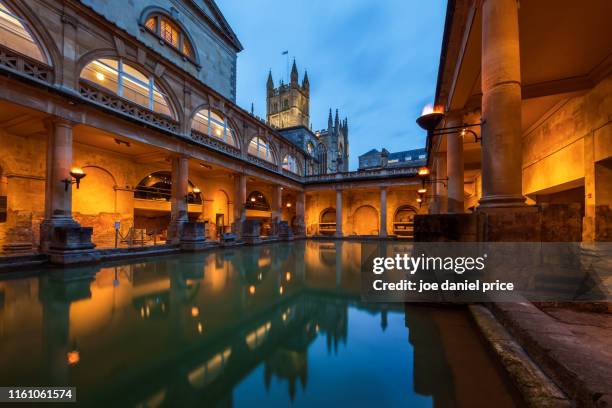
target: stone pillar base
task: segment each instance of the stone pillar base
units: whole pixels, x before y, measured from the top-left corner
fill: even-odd
[[[53,249],[46,252],[49,258],[50,264],[64,265],[86,264],[89,263],[99,262],[101,258],[100,252],[94,249],[86,250],[53,250]]]
[[[51,236],[50,242],[46,241],[46,248],[44,252],[49,256],[50,263],[64,265],[96,262],[100,260],[100,253],[94,249],[95,247],[91,240],[93,228],[89,227],[82,227],[77,223],[73,221],[69,221],[63,225],[55,225],[51,222],[41,224],[41,238],[44,235],[47,239]]]
[[[189,251],[196,251],[204,249],[206,246],[205,227],[205,223],[201,222],[187,222],[182,225],[182,231],[180,239],[180,246],[182,250]]]
[[[241,239],[248,245],[256,244],[261,242],[261,236],[260,238],[261,229],[261,225],[260,221],[256,220],[245,220],[242,224],[242,230]]]
[[[4,254],[11,255],[26,255],[34,253],[33,246],[31,242],[11,242],[2,246],[2,250]]]
[[[479,209],[486,208],[491,208],[502,207],[506,208],[511,207],[525,207],[525,197],[521,195],[493,195],[489,196],[483,197],[479,200]],[[449,205],[449,211],[450,209],[450,203]]]
[[[278,226],[279,231],[279,238],[283,240],[293,240],[294,236],[293,232],[287,221],[281,221]]]
[[[183,232],[183,227],[188,221],[171,221],[168,226],[167,241],[168,244],[178,245],[181,241],[181,237]]]

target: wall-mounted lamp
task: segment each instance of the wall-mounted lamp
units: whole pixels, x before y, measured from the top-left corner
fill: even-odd
[[[287,208],[289,208],[293,205],[289,202],[287,202],[286,205]]]
[[[71,169],[70,174],[71,178],[69,180],[68,178],[61,181],[65,184],[65,191],[68,191],[68,187],[73,184],[76,184],[76,188],[79,189],[81,179],[83,179],[86,175],[82,169],[76,167]]]
[[[440,110],[436,111],[432,108],[427,108],[423,109],[423,113],[420,117],[416,119],[416,123],[423,129],[427,131],[431,135],[443,135],[457,133],[459,130],[464,137],[466,133],[471,133],[475,138],[475,142],[481,142],[481,137],[471,130],[466,128],[473,127],[480,127],[483,123],[469,124],[464,124],[460,126],[455,126],[440,128],[436,128],[445,117],[445,113]]]

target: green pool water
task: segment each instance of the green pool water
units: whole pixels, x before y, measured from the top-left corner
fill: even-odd
[[[492,407],[518,406],[519,401],[490,356],[464,309],[416,305],[363,303],[360,296],[360,242],[298,241],[287,243],[215,250],[208,252],[68,269],[44,269],[24,278],[0,277],[0,386],[68,385],[77,387],[77,405],[110,407],[121,406],[150,407],[201,406],[220,407],[359,407]]]

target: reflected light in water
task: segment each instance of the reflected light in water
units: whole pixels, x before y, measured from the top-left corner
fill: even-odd
[[[192,317],[196,317],[199,316],[199,308],[195,306],[191,308],[191,315]]]
[[[283,295],[284,291],[284,287],[281,285],[279,288],[279,294],[282,295]]]
[[[80,359],[80,354],[78,350],[72,350],[67,353],[67,361],[69,365],[73,366],[79,363]]]
[[[285,277],[286,281],[288,282],[290,281],[292,276],[291,273],[292,272],[286,272]]]
[[[256,289],[254,285],[250,285],[249,288],[249,294],[254,295],[256,291]]]

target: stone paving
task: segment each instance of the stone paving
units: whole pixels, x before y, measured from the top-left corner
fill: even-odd
[[[612,352],[610,346],[612,342],[612,315],[605,313],[599,313],[580,311],[562,307],[545,307],[539,308],[528,302],[519,303],[498,303],[489,305],[497,318],[510,332],[544,372],[580,407],[612,407]]]

